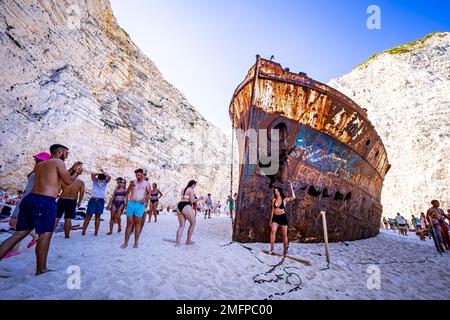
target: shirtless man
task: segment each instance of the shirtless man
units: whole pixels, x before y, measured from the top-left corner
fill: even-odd
[[[65,238],[70,238],[71,224],[71,220],[75,218],[76,208],[81,206],[82,201],[84,196],[85,186],[84,182],[77,178],[72,184],[68,185],[62,182],[61,185],[62,189],[61,192],[60,197],[57,203],[57,214],[56,216],[55,231],[64,213],[64,226]]]
[[[68,148],[61,145],[52,145],[50,148],[51,158],[36,165],[35,170],[35,180],[30,194],[23,198],[20,205],[20,214],[18,218],[16,230],[15,234],[3,242],[0,247],[0,259],[18,242],[24,239],[34,228],[39,237],[36,248],[36,258],[37,262],[36,271],[36,276],[49,271],[46,264],[50,243],[54,229],[56,214],[56,196],[58,195],[61,181],[67,184],[72,184],[83,171],[81,162],[76,162],[68,172],[63,161],[68,158]]]
[[[136,180],[131,182],[127,190],[126,197],[126,207],[127,225],[125,233],[125,241],[121,248],[123,249],[128,247],[128,242],[131,234],[134,228],[134,233],[135,239],[134,248],[138,248],[138,244],[139,238],[141,231],[141,223],[143,215],[144,215],[145,207],[149,200],[150,196],[150,191],[151,187],[148,181],[144,180],[143,169],[139,169],[135,171]]]

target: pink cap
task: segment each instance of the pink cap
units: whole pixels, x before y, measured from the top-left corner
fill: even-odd
[[[40,153],[35,155],[32,157],[38,160],[45,161],[50,159],[51,157],[52,156],[48,153],[46,152],[42,152]]]

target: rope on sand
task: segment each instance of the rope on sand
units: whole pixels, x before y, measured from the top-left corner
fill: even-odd
[[[277,292],[268,296],[265,300],[269,300],[276,296],[282,296],[302,289],[301,287],[303,282],[300,276],[296,273],[291,271],[287,271],[287,269],[294,269],[301,270],[296,267],[283,267],[284,274],[274,274],[276,279],[267,279],[269,280],[258,278],[262,276],[267,276],[271,274],[278,268],[282,266],[286,260],[285,255],[281,260],[278,264],[271,266],[271,270],[256,275],[252,278],[253,282],[258,284],[269,283],[276,283],[284,280],[286,274],[286,284],[294,287],[284,292]],[[242,247],[250,252],[259,262],[263,264],[268,265],[268,264],[259,259],[254,253],[252,248],[246,246],[240,243],[237,243]],[[298,279],[299,283],[295,285],[288,279],[293,276]],[[226,247],[237,242],[233,241],[227,244],[219,246],[222,247]]]

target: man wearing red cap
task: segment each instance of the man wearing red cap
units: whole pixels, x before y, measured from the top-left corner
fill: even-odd
[[[56,213],[56,197],[59,192],[59,186],[61,181],[67,184],[72,184],[83,171],[81,162],[76,162],[69,171],[73,172],[72,176],[65,166],[64,161],[68,156],[68,148],[61,145],[52,145],[50,148],[51,158],[36,165],[34,170],[35,178],[31,192],[21,201],[20,208],[20,213],[18,217],[17,226],[15,234],[3,242],[0,246],[0,259],[2,259],[6,253],[20,241],[24,239],[34,228],[39,237],[36,248],[36,258],[37,262],[36,275],[42,274],[48,271],[46,265],[48,252],[54,228]]]
[[[33,156],[35,163],[33,170],[27,176],[27,183],[24,189],[22,198],[17,204],[11,216],[9,221],[9,225],[15,230],[17,226],[17,222],[20,211],[20,204],[21,200],[30,193],[34,183],[35,179],[35,175],[34,171],[37,164],[43,161],[49,160],[51,157],[50,153],[42,152]],[[19,242],[12,248],[11,248],[3,258],[8,258],[19,255],[19,250],[21,242]],[[33,231],[29,234],[32,238],[27,247],[30,248],[35,245],[36,245],[38,238],[37,234]]]

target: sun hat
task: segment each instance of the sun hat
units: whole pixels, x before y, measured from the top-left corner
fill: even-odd
[[[38,160],[45,161],[50,159],[51,157],[52,156],[48,153],[46,152],[42,152],[40,153],[35,155],[32,157]]]

